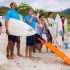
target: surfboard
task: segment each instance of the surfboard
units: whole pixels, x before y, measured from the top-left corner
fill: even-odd
[[[53,44],[58,47],[59,47],[59,44],[56,36],[57,32],[56,33],[57,28],[57,24],[59,23],[54,22],[53,28],[50,26],[48,26],[48,28],[52,36],[53,40]],[[46,20],[46,25],[48,25],[48,22]],[[53,31],[53,29],[54,29],[54,30]]]
[[[5,17],[4,16],[0,16],[0,20],[2,24],[2,32],[5,33],[6,32],[5,25]]]
[[[54,44],[55,44],[55,46],[59,47],[59,44],[55,34],[51,27],[49,27],[50,32],[52,36]]]
[[[63,60],[64,60],[64,62],[68,64],[69,66],[70,64],[70,58],[69,58],[61,51],[53,45],[50,43],[46,41],[45,42],[39,38],[38,38],[45,46],[46,44],[46,48],[47,47],[58,56]]]
[[[55,22],[58,24],[57,29],[57,39],[60,47],[61,45],[62,47],[62,24],[61,19],[58,13],[55,19]]]
[[[68,32],[68,28],[67,17],[64,22],[64,29],[66,35]]]
[[[8,63],[8,60],[5,55],[0,52],[0,65],[2,65]]]
[[[11,18],[8,23],[8,28],[9,32],[11,35],[20,36],[30,36],[36,34],[36,32],[32,27],[25,23],[19,20],[18,20]]]
[[[20,14],[19,13],[20,20],[23,21],[23,16]]]
[[[65,44],[68,43],[68,26],[67,17],[64,22],[64,42]],[[66,45],[65,46],[66,48]]]

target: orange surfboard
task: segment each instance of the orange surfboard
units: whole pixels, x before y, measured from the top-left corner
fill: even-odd
[[[47,47],[57,55],[62,59],[64,60],[64,62],[68,64],[69,66],[70,64],[70,58],[69,58],[61,51],[53,45],[50,43],[46,41],[47,42],[45,42],[39,38],[38,38],[45,46],[46,44],[46,48]]]

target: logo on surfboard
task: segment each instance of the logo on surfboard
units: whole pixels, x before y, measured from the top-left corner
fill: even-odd
[[[61,29],[59,32],[59,33],[62,37],[62,33],[63,33]]]
[[[34,30],[30,27],[30,29],[26,30],[30,32]]]
[[[58,24],[58,22],[54,22],[54,24]]]

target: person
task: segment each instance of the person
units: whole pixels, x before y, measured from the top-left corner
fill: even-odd
[[[62,26],[62,32],[63,30],[62,35],[62,41],[64,41],[64,20],[65,20],[64,16],[61,16]]]
[[[26,39],[26,56],[24,57],[28,58],[32,58],[33,56],[32,55],[32,51],[35,44],[35,35],[31,35],[33,36],[27,36]],[[28,12],[28,14],[25,18],[25,22],[30,26],[35,29],[36,22],[38,22],[39,25],[40,22],[36,16],[33,12],[33,10],[31,8]],[[29,54],[28,52],[29,50]]]
[[[9,10],[5,17],[5,22],[6,32],[8,36],[8,44],[6,49],[7,53],[7,58],[9,59],[13,59],[15,55],[14,56],[13,50],[14,52],[14,46],[16,43],[17,49],[17,55],[20,56],[21,56],[20,51],[20,37],[12,35],[9,34],[8,27],[8,22],[10,18],[14,18],[15,19],[20,20],[20,18],[18,12],[16,10],[17,6],[15,2],[12,2],[10,5],[11,8],[10,11]],[[14,23],[13,22],[13,24],[14,24]]]
[[[53,12],[48,12],[48,16],[47,21],[48,22],[47,26],[51,26],[52,30],[54,27],[54,21],[53,16]],[[46,29],[46,31],[47,41],[51,43],[52,45],[52,36],[49,30],[50,29]],[[48,49],[47,47],[47,51],[48,53]]]
[[[2,32],[2,23],[0,21],[0,36]]]
[[[36,34],[37,32],[35,39],[36,37],[36,44],[38,48],[39,52],[41,52],[42,45],[44,45],[37,39],[39,38],[43,40],[41,33],[43,30],[45,26],[45,23],[44,14],[40,14],[39,16],[40,24],[36,23]]]

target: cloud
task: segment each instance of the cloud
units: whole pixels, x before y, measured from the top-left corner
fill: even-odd
[[[0,1],[1,5],[4,5],[9,6],[9,4],[13,1],[15,1],[18,5],[23,2],[25,2],[34,8],[34,9],[37,8],[39,9],[42,8],[46,9],[48,11],[61,11],[65,9],[70,8],[70,0],[2,0]]]

